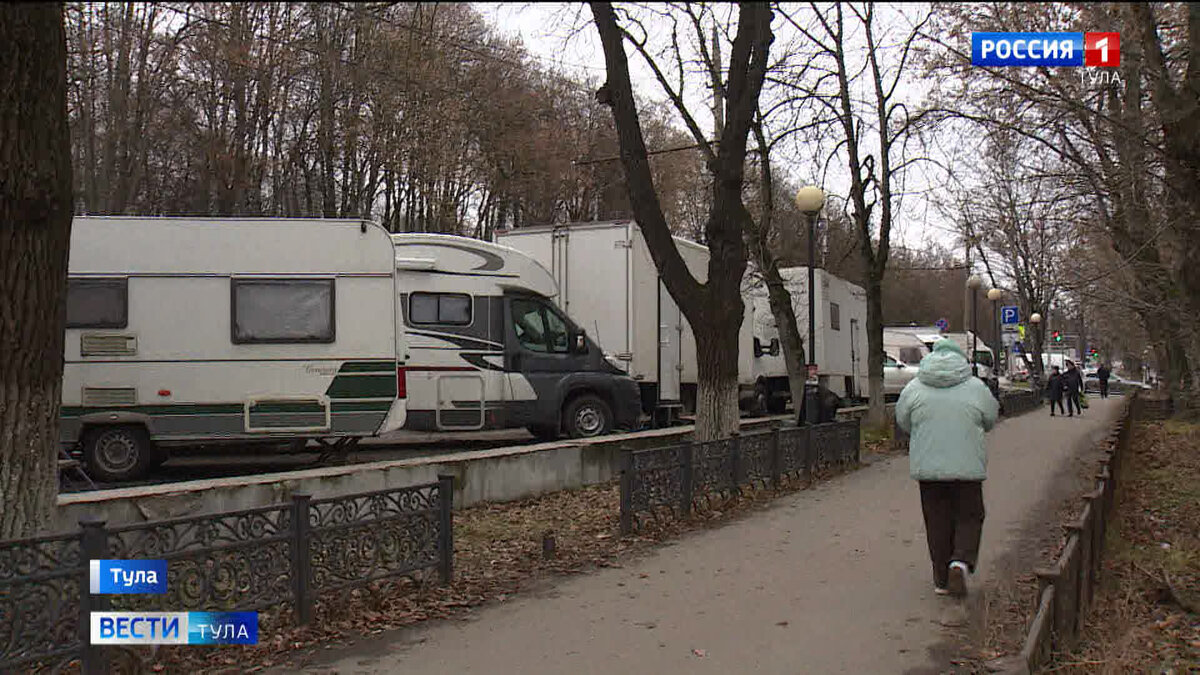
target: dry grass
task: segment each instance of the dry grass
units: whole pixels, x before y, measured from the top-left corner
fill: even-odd
[[[1059,655],[1052,671],[1062,673],[1177,673],[1200,672],[1200,466],[1200,425],[1168,421],[1135,426],[1132,446],[1124,464],[1124,479],[1118,495],[1118,515],[1108,535],[1102,582],[1084,631],[1084,641],[1073,653]]]

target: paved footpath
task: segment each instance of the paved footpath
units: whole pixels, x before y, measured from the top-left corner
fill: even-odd
[[[502,674],[557,673],[571,674],[762,673],[887,673],[940,672],[947,630],[938,621],[953,600],[934,595],[916,485],[907,474],[907,456],[883,458],[856,472],[778,500],[772,507],[713,530],[694,533],[624,566],[562,580],[543,593],[527,593],[480,611],[474,619],[388,633],[349,647],[324,652],[308,673]],[[985,484],[986,519],[980,568],[973,585],[988,581],[1001,557],[1016,546],[1022,526],[1052,494],[1054,478],[1086,443],[1101,436],[1122,399],[1094,400],[1083,418],[1050,418],[1045,408],[1000,423],[989,437],[989,479]]]

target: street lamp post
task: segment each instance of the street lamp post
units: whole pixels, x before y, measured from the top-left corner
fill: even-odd
[[[1033,327],[1033,332],[1036,343],[1041,344],[1039,333],[1042,317],[1040,313],[1035,312],[1030,315],[1030,322]],[[1034,365],[1038,386],[1040,386],[1042,371],[1042,362],[1040,350],[1039,353],[1035,354],[1037,358]]]
[[[977,292],[982,284],[982,280],[976,275],[972,275],[968,280],[967,284],[971,294],[972,329],[972,349],[971,358],[972,372],[973,376],[978,377],[977,354]]]
[[[815,360],[815,230],[816,220],[825,200],[825,194],[819,187],[807,186],[800,189],[795,196],[795,202],[799,209],[806,214],[808,225],[808,331],[809,337],[806,379],[804,397],[805,421],[809,424],[816,424],[820,418],[820,396],[810,381],[817,371]]]
[[[995,331],[995,339],[996,351],[993,357],[993,373],[998,376],[1000,372],[998,355],[1003,351],[1003,346],[1001,336],[1001,328],[998,303],[1004,293],[998,288],[993,288],[988,291],[987,296],[993,302],[993,315]],[[1006,358],[1006,364],[1008,363]]]

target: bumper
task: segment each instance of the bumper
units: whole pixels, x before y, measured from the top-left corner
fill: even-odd
[[[639,384],[631,378],[623,377],[618,379],[614,388],[613,404],[614,424],[617,428],[628,429],[634,429],[639,426],[642,415],[642,403],[641,390]]]

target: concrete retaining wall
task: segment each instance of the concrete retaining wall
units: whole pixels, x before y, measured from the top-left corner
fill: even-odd
[[[113,525],[246,509],[286,502],[294,492],[308,492],[318,499],[435,481],[439,474],[456,476],[455,507],[469,506],[484,501],[512,501],[551,492],[607,482],[617,476],[619,451],[682,442],[691,439],[692,425],[583,440],[499,448],[408,459],[319,468],[253,476],[201,480],[59,495],[54,532],[74,531],[83,515],[94,515]],[[788,416],[742,420],[743,431],[760,429]]]

